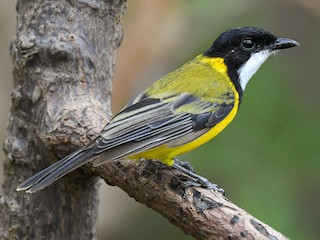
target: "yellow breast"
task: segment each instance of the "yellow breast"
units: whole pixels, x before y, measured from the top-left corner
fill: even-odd
[[[198,78],[199,83],[204,88],[202,94],[202,99],[207,99],[212,101],[212,97],[219,99],[219,94],[231,93],[234,97],[232,99],[234,106],[230,113],[220,122],[194,140],[178,146],[170,147],[170,143],[130,156],[129,159],[137,159],[142,158],[159,160],[168,165],[173,165],[176,156],[192,150],[209,141],[221,132],[234,118],[238,110],[239,104],[239,95],[229,77],[227,73],[227,68],[222,58],[211,58],[200,55],[194,61],[187,64],[179,70],[183,69],[190,74]],[[186,84],[177,83],[176,89],[182,92],[192,92],[193,90],[195,96],[199,96],[197,91],[201,91],[201,89],[190,89],[190,84],[188,84],[188,80],[186,80]],[[160,87],[165,88],[169,86],[165,84],[169,81],[162,81],[160,80],[154,85],[155,89]],[[208,65],[210,69],[206,71],[210,71],[210,74],[203,75],[204,71],[202,69],[198,75],[199,69],[196,69],[200,67],[208,69]],[[174,71],[173,74],[167,76],[167,78],[176,77]],[[162,91],[160,98],[165,97],[163,94],[170,91]],[[158,93],[154,91],[153,96]],[[205,75],[212,76],[209,78]],[[172,84],[176,84],[173,80]],[[152,88],[148,91],[152,92]],[[189,68],[191,69],[184,69]]]

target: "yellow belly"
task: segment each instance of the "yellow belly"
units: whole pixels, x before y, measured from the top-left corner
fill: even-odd
[[[149,159],[155,159],[160,161],[170,166],[174,165],[174,159],[176,156],[192,150],[207,142],[219,134],[234,118],[238,110],[238,100],[232,110],[227,116],[224,120],[217,124],[208,131],[196,139],[183,145],[175,147],[167,147],[167,145],[164,145],[151,149],[147,151],[136,154],[129,157],[131,159],[138,159],[142,158]]]

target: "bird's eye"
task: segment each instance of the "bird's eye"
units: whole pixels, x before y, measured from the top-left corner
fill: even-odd
[[[252,50],[256,45],[253,39],[251,38],[247,38],[243,40],[241,44],[241,47],[245,50]]]

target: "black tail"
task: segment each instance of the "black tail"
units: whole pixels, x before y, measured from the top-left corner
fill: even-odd
[[[17,187],[17,191],[27,190],[27,192],[33,193],[46,187],[70,172],[74,170],[91,161],[93,156],[94,156],[93,152],[91,148],[79,149],[81,150],[76,151],[55,163],[44,169],[38,173],[34,175],[22,183]]]

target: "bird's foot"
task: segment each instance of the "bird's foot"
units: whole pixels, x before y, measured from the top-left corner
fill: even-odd
[[[195,173],[194,169],[193,168],[190,163],[183,161],[177,160],[179,159],[174,159],[174,165],[177,165],[187,170],[188,171],[193,172],[191,173]]]
[[[196,174],[193,169],[191,165],[188,163],[180,161],[176,159],[175,158],[175,162],[172,167],[180,172],[184,174],[185,175],[182,175],[176,176],[175,180],[179,182],[181,186],[179,186],[183,189],[185,189],[189,187],[201,187],[209,189],[212,189],[220,193],[225,194],[224,190],[217,185],[210,182],[205,178]]]

